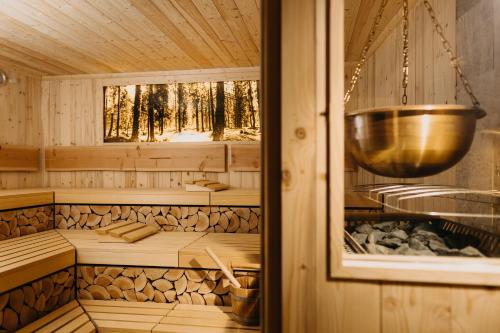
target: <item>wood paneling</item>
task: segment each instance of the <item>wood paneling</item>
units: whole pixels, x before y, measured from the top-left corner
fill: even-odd
[[[45,77],[42,83],[42,109],[45,146],[67,146],[71,145],[86,146],[101,146],[103,142],[102,103],[103,85],[118,85],[177,82],[192,82],[226,80],[254,80],[259,79],[259,68],[250,68],[216,69],[122,74],[110,74]],[[240,188],[259,188],[260,184],[259,172],[249,172],[231,171],[223,173],[180,171],[145,172],[141,171],[76,171],[74,172],[55,172],[45,173],[44,185],[54,187],[94,187],[117,188],[181,188],[183,181],[204,178],[214,180]]]
[[[300,93],[286,95],[291,104],[306,105],[313,99],[317,102],[314,110],[284,107],[282,113],[284,131],[293,127],[292,120],[314,129],[308,134],[315,139],[310,144],[310,149],[316,153],[304,174],[289,165],[293,155],[287,155],[282,168],[293,172],[283,180],[284,210],[292,210],[285,215],[283,239],[286,245],[283,252],[283,322],[288,332],[329,332],[333,333],[356,332],[380,333],[393,332],[393,327],[409,328],[409,332],[490,332],[498,331],[498,317],[500,288],[454,286],[425,284],[351,281],[329,278],[330,248],[335,245],[325,236],[328,232],[328,212],[335,223],[343,223],[342,213],[343,199],[342,191],[343,187],[343,152],[331,151],[330,158],[335,163],[330,171],[330,195],[336,197],[336,203],[327,202],[327,162],[326,125],[322,114],[326,107],[325,83],[325,58],[326,0],[298,0],[284,2],[283,15],[285,22],[292,22],[283,32],[284,43],[306,44],[315,39],[319,42],[309,49],[310,53],[295,57],[285,52],[283,78],[284,82],[290,81],[299,66],[304,66],[308,69],[300,75],[315,73],[316,95]],[[330,1],[331,32],[330,43],[332,50],[342,50],[343,12],[343,0]],[[342,107],[343,87],[338,78],[329,100],[337,104],[329,112],[336,112],[343,120]],[[290,134],[283,141],[283,148],[298,154],[298,150],[293,150],[298,140]],[[342,55],[331,58],[330,70],[342,70]],[[336,139],[343,140],[343,133],[330,132],[332,143]],[[302,208],[308,211],[310,224],[306,223],[301,213]],[[316,21],[309,10],[304,10],[308,6],[316,6]],[[297,290],[307,289],[308,296],[297,297]],[[308,256],[309,262],[301,263],[297,257]],[[394,308],[395,303],[403,305],[405,309]],[[304,15],[292,15],[299,10]],[[309,242],[305,240],[314,238],[315,242]],[[431,313],[429,307],[436,312]],[[293,284],[295,288],[288,288]]]
[[[11,62],[7,62],[0,59],[0,69],[6,72],[8,79],[8,84],[0,87],[0,145],[14,145],[31,146],[34,148],[40,148],[42,144],[41,128],[40,105],[41,91],[40,86],[41,78],[40,74]],[[41,186],[41,172],[0,172],[0,189],[35,187]]]
[[[67,1],[21,0],[17,1],[3,1],[0,7],[0,56],[49,75],[89,73],[137,72],[156,70],[255,66],[259,64],[260,32],[259,1],[207,0],[195,0],[181,1],[177,0]]]
[[[40,149],[38,148],[28,146],[6,145],[0,145],[0,171],[39,171],[39,153]]]
[[[177,144],[168,143],[163,145],[111,145],[95,147],[89,146],[77,146],[51,147],[45,149],[45,166],[47,171],[175,171],[220,172],[226,172],[226,148],[224,144]]]
[[[0,210],[7,210],[33,206],[52,205],[54,202],[54,193],[46,189],[37,189],[32,190],[28,190],[0,191]]]
[[[251,144],[230,144],[230,155],[229,170],[234,171],[259,171],[261,163],[260,158],[260,143],[253,143]]]

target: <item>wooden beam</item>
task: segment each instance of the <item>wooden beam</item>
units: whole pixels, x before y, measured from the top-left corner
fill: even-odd
[[[34,190],[25,190],[27,191],[12,190],[0,191],[0,210],[5,210],[16,209],[26,207],[46,205],[50,205],[54,203],[54,193],[48,190],[44,189],[38,189]]]
[[[210,172],[226,172],[226,149],[224,144],[176,144],[154,145],[128,145],[87,146],[66,146],[50,147],[46,149],[45,159],[47,171],[187,171]]]
[[[230,155],[231,157],[229,165],[229,171],[260,171],[260,143],[253,143],[251,144],[234,144],[230,146]]]
[[[6,145],[0,145],[0,171],[38,171],[39,167],[39,155],[40,149],[35,147],[28,146]]]

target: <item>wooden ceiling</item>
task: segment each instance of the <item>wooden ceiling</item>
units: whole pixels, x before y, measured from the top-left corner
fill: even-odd
[[[359,61],[362,50],[368,39],[368,36],[378,11],[382,0],[345,0],[345,18],[344,20],[345,62]],[[382,32],[386,29],[395,18],[402,7],[402,0],[388,0],[380,25],[377,31],[375,39],[380,36]],[[417,0],[409,0],[410,7],[414,6]]]
[[[259,66],[260,32],[260,0],[0,0],[0,58],[41,72],[48,75],[71,74],[137,72],[162,70]]]

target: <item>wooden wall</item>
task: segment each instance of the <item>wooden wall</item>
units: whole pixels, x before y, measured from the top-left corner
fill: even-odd
[[[103,144],[102,115],[103,85],[118,85],[179,82],[191,82],[213,80],[254,80],[259,78],[259,68],[246,68],[201,70],[144,73],[95,75],[58,76],[44,77],[42,84],[42,108],[45,146],[72,145],[98,146]],[[224,173],[176,172],[94,171],[76,171],[72,172],[45,172],[44,186],[67,187],[143,188],[179,188],[184,180],[205,177],[227,183],[232,186],[244,188],[260,188],[260,172],[228,172]]]
[[[20,66],[14,62],[8,62],[0,59],[0,69],[6,72],[10,80],[7,85],[0,87],[0,144],[14,145],[33,146],[38,148],[42,147],[41,123],[40,110],[41,86],[41,74],[37,72],[24,67]],[[0,172],[0,189],[35,187],[41,185],[41,172]]]
[[[459,286],[405,283],[372,282],[337,280],[328,277],[329,252],[327,239],[328,231],[327,219],[329,215],[327,208],[327,162],[326,123],[322,113],[326,106],[326,35],[326,0],[292,0],[282,2],[283,32],[283,77],[284,87],[282,115],[283,141],[282,167],[287,176],[283,181],[283,193],[282,210],[284,224],[283,233],[283,332],[293,333],[320,332],[343,333],[423,333],[444,332],[461,333],[482,332],[497,333],[500,326],[500,288],[475,288]],[[343,31],[343,0],[331,0],[331,50],[342,49],[342,38],[338,31]],[[299,141],[295,135],[296,128],[304,128],[306,135]],[[297,156],[308,156],[306,162]],[[329,112],[343,112],[339,108]],[[303,217],[307,211],[307,224]]]

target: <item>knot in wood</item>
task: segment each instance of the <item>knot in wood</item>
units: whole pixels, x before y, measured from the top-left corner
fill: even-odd
[[[306,130],[302,127],[300,127],[295,130],[295,134],[297,138],[302,140],[305,139],[306,135]]]
[[[286,169],[282,171],[282,182],[285,186],[289,186],[291,182],[291,177],[292,179],[291,172],[288,170]]]

